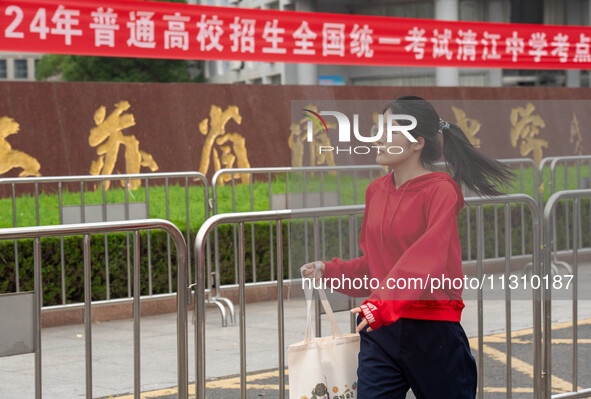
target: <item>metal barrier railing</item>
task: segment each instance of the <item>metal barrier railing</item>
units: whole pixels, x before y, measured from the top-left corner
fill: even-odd
[[[533,181],[533,188],[534,192],[532,194],[533,198],[536,199],[539,185],[539,177],[537,167],[536,169],[534,160],[530,158],[517,158],[513,159],[500,159],[499,161],[513,167],[518,167],[519,173],[519,185],[513,193],[525,193],[526,188],[525,185],[525,173],[524,166],[531,170]],[[520,206],[521,243],[521,248],[522,250],[521,255],[527,255],[525,251],[526,246],[525,243],[525,212],[524,208],[525,204],[521,203]],[[495,241],[495,257],[498,257],[499,249],[498,243],[499,243],[497,231],[498,231],[497,212],[496,205],[494,211]],[[506,194],[512,194],[511,186]]]
[[[465,197],[465,205],[470,206],[476,206],[477,252],[477,277],[479,281],[483,281],[484,239],[484,228],[483,205],[490,205],[503,204],[505,209],[504,216],[505,244],[505,267],[504,274],[507,278],[511,273],[512,242],[511,237],[511,204],[516,203],[525,205],[529,208],[532,218],[532,255],[533,275],[540,276],[541,266],[540,248],[541,240],[541,229],[540,212],[536,202],[532,197],[524,194],[510,194],[510,195],[487,198],[475,197]],[[541,371],[542,367],[541,348],[541,332],[542,328],[541,311],[541,289],[532,289],[533,362],[533,390],[535,399],[541,399]],[[483,335],[484,327],[484,302],[482,285],[477,291],[478,355],[478,398],[484,398],[484,385],[483,381],[484,365],[484,339]],[[512,397],[512,375],[511,302],[512,298],[510,289],[504,289],[505,316],[506,372],[506,390],[508,399]]]
[[[540,182],[544,184],[544,192],[546,189],[546,182],[549,185],[550,193],[554,193],[560,190],[569,190],[570,183],[569,172],[569,166],[575,167],[576,173],[576,189],[586,189],[591,188],[591,176],[581,176],[581,172],[587,167],[587,175],[591,169],[591,155],[576,155],[574,156],[558,156],[546,157],[541,160],[537,170],[540,177]],[[562,187],[560,187],[558,180],[558,166],[563,166],[563,176]],[[549,175],[549,181],[545,181],[546,170]],[[543,204],[543,197],[540,197],[540,204]]]
[[[269,209],[304,208],[311,206],[330,206],[343,205],[343,187],[341,180],[348,175],[352,181],[347,187],[352,188],[352,201],[354,205],[364,198],[364,193],[359,192],[359,181],[365,174],[370,182],[375,175],[379,176],[385,174],[385,169],[379,165],[353,165],[351,166],[290,167],[220,169],[214,175],[211,183],[213,202],[212,207],[214,215],[219,213],[220,204],[219,195],[220,187],[225,184],[230,185],[231,195],[232,212],[237,212],[236,175],[240,175],[243,184],[247,180],[249,188],[249,212],[254,211],[255,203],[254,187],[255,175],[267,180],[267,195],[265,199],[269,205]],[[214,250],[215,268],[213,272],[208,263],[207,280],[208,295],[207,303],[217,305],[222,314],[222,325],[226,327],[225,312],[222,305],[226,306],[233,323],[235,319],[233,303],[221,295],[219,237],[218,229],[214,228]],[[254,224],[250,224],[252,256],[251,261],[253,282],[257,283],[257,262],[254,249],[256,245]],[[238,283],[237,229],[233,225],[234,271],[234,284]],[[336,192],[325,192],[325,178],[326,174],[334,174],[336,182]],[[285,178],[285,191],[281,193],[273,193],[272,187],[273,179],[278,177]],[[317,175],[319,192],[309,192],[307,188],[313,175]],[[275,260],[272,250],[270,255],[270,281],[275,281]],[[291,185],[297,176],[302,184],[301,191],[291,190]],[[288,276],[293,277],[291,251],[288,250]],[[269,224],[269,245],[272,249],[274,245],[272,225]],[[307,224],[303,227],[306,232],[304,239],[308,239]],[[216,288],[214,296],[212,293],[214,284]],[[288,244],[290,231],[288,228]]]
[[[203,315],[205,303],[205,246],[206,238],[210,231],[221,224],[238,224],[238,248],[240,315],[240,355],[241,397],[246,398],[246,330],[245,307],[245,259],[244,224],[262,221],[276,222],[277,263],[279,358],[279,397],[284,397],[285,389],[285,379],[283,367],[285,358],[283,336],[283,257],[281,224],[284,219],[314,219],[315,249],[318,249],[318,220],[323,217],[350,216],[349,230],[354,230],[355,226],[351,219],[364,212],[364,205],[352,206],[331,207],[225,214],[216,215],[207,220],[197,234],[195,241],[195,252],[197,285],[195,314],[196,322],[196,398],[205,398],[205,324]],[[482,209],[484,205],[501,204],[505,205],[505,229],[510,233],[505,235],[505,251],[506,273],[510,273],[509,265],[511,260],[511,204],[525,204],[532,213],[532,221],[533,242],[532,246],[534,273],[540,275],[540,215],[535,199],[524,194],[514,194],[491,198],[466,198],[466,205],[477,207],[477,259],[479,280],[483,278],[484,239],[483,230],[484,226]],[[534,397],[538,399],[542,398],[538,389],[541,385],[541,290],[532,290],[532,322],[534,334],[533,342],[534,362]],[[483,324],[484,316],[482,286],[478,293],[478,305],[479,397],[483,398],[484,392],[482,383],[483,369]],[[512,374],[511,369],[511,336],[509,332],[506,339],[507,349],[507,390],[511,391]],[[505,293],[506,319],[504,324],[507,331],[511,332],[511,295],[508,289]],[[316,312],[317,326],[319,326],[319,312]],[[354,237],[354,232],[350,231],[349,238]]]
[[[591,203],[591,189],[584,190],[562,190],[551,195],[545,206],[543,215],[545,227],[543,241],[544,250],[543,275],[547,278],[552,275],[552,268],[553,264],[552,253],[556,243],[556,225],[552,223],[555,219],[557,207],[560,201],[573,199],[573,205],[572,225],[573,237],[572,256],[573,262],[571,270],[572,274],[572,362],[571,366],[572,386],[572,392],[552,396],[552,306],[552,291],[555,286],[555,278],[550,279],[551,284],[543,285],[543,306],[544,330],[543,351],[544,357],[543,372],[546,377],[544,384],[545,399],[565,399],[591,397],[591,388],[585,389],[579,389],[579,366],[578,327],[579,277],[579,263],[578,259],[581,235],[581,199],[588,199]],[[564,229],[570,230],[568,223]],[[568,200],[565,204],[565,210],[568,203]]]
[[[364,205],[327,208],[310,208],[298,210],[284,210],[221,214],[210,217],[198,231],[195,241],[195,274],[197,278],[196,287],[195,327],[196,369],[196,398],[205,398],[205,321],[204,317],[205,299],[205,244],[208,234],[217,226],[224,224],[238,224],[239,287],[240,309],[240,370],[241,382],[240,386],[241,398],[246,398],[246,330],[245,307],[245,255],[244,224],[262,221],[276,222],[277,268],[279,356],[279,397],[285,397],[285,377],[284,370],[285,358],[283,316],[283,249],[282,220],[315,218],[316,222],[320,217],[341,216],[351,216],[363,213]],[[355,224],[350,223],[348,228],[353,229]]]
[[[551,194],[561,190],[569,190],[573,180],[569,181],[569,174],[572,167],[576,168],[576,175],[575,179],[576,189],[586,189],[591,188],[591,156],[571,156],[549,157],[542,159],[539,166],[539,173],[542,178],[546,169],[549,174],[549,179],[548,183]],[[551,267],[553,273],[559,274],[562,270],[567,273],[572,273],[572,267],[566,262],[558,260],[558,253],[556,231],[556,214],[554,214],[552,219],[553,243],[553,257]],[[570,207],[567,202],[565,205],[565,219],[566,223],[565,240],[565,249],[568,250],[572,248],[570,222]],[[582,224],[579,224],[579,228],[578,235],[579,239],[578,248],[582,248]],[[558,181],[558,168],[563,167],[562,186],[561,188]],[[582,168],[586,167],[588,176],[581,176]],[[540,193],[540,208],[544,204],[543,193]],[[591,222],[588,229],[591,231]]]
[[[0,192],[5,186],[9,190],[12,204],[12,224],[14,228],[23,224],[19,219],[17,204],[18,192],[33,193],[35,204],[35,226],[42,225],[40,207],[41,190],[51,193],[57,193],[57,202],[51,205],[59,208],[59,220],[52,224],[95,222],[106,222],[111,220],[150,219],[150,203],[154,204],[154,199],[149,194],[155,190],[155,185],[164,186],[164,218],[171,220],[171,183],[184,184],[179,191],[184,197],[184,218],[187,227],[185,237],[187,242],[191,241],[190,187],[201,187],[204,205],[203,219],[207,219],[210,213],[209,202],[209,185],[205,176],[198,172],[177,172],[175,173],[153,173],[87,176],[47,177],[0,178]],[[61,292],[61,307],[68,302],[66,282],[64,240],[60,236]],[[124,191],[124,203],[116,203],[108,200],[107,184],[121,180]],[[109,245],[106,234],[104,239],[105,257],[105,290],[106,300],[111,300]],[[130,238],[128,233],[126,237],[127,295],[130,299],[132,290],[131,270]],[[151,236],[149,231],[147,238],[148,258],[148,288],[149,296],[153,294]],[[168,281],[168,293],[173,294],[170,236],[167,238],[166,248]],[[20,292],[19,268],[19,249],[15,240],[14,247],[16,292]],[[75,205],[66,205],[63,197],[68,193],[68,189],[77,190],[79,199]],[[133,198],[133,183],[137,186],[138,182],[143,184],[142,202]],[[91,190],[99,191],[100,203],[88,204],[87,196]],[[186,255],[189,262],[192,254],[188,251]],[[198,182],[199,186],[193,186],[194,182]],[[179,209],[177,202],[174,209]],[[158,192],[158,197],[163,193]]]
[[[0,240],[34,239],[34,316],[33,325],[35,364],[35,399],[42,399],[41,319],[42,295],[41,238],[83,235],[84,273],[84,304],[86,399],[92,399],[92,340],[91,293],[90,234],[105,234],[117,232],[133,232],[133,318],[134,388],[134,397],[139,399],[141,391],[140,370],[140,255],[139,232],[145,230],[163,230],[171,236],[176,249],[178,265],[177,278],[178,287],[187,287],[186,243],[180,230],[169,221],[157,219],[145,220],[77,224],[53,226],[27,227],[0,229]],[[179,398],[188,399],[188,366],[187,289],[178,289],[176,294],[177,302],[177,363]]]

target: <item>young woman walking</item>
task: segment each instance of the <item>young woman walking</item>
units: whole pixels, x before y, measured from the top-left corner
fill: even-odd
[[[326,262],[318,261],[304,265],[301,270],[305,278],[340,279],[349,278],[375,282],[371,288],[337,290],[353,297],[370,297],[351,312],[359,314],[357,330],[361,338],[358,362],[358,399],[403,399],[410,388],[418,399],[463,399],[475,397],[477,382],[476,363],[471,353],[467,337],[459,322],[464,304],[461,297],[462,291],[449,284],[432,285],[433,279],[463,279],[461,251],[456,217],[465,204],[459,183],[482,196],[500,195],[496,184],[508,185],[513,174],[506,166],[479,153],[469,142],[459,127],[441,120],[430,103],[418,97],[402,97],[391,102],[384,111],[384,121],[388,114],[407,114],[416,118],[417,126],[409,131],[417,142],[411,142],[401,133],[394,132],[391,141],[377,140],[380,149],[375,162],[389,167],[394,171],[373,181],[367,188],[365,200],[366,204],[359,242],[363,257],[346,261],[336,258]],[[431,165],[441,158],[442,153],[453,175],[431,171]]]

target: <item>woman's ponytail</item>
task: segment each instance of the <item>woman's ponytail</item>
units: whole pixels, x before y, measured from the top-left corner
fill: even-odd
[[[443,143],[443,154],[446,162],[453,174],[453,178],[457,183],[462,183],[469,189],[481,196],[491,196],[504,194],[497,189],[497,185],[505,186],[509,186],[512,178],[514,175],[510,168],[506,165],[494,159],[488,158],[477,150],[469,141],[466,137],[462,129],[453,124],[450,124],[442,129]]]

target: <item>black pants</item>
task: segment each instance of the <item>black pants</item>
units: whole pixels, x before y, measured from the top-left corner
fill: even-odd
[[[476,395],[477,381],[476,363],[470,351],[469,342],[461,325],[457,322],[408,319],[400,319],[396,322],[368,333],[365,328],[360,334],[361,338],[358,369],[358,399],[404,399],[408,390],[412,389],[417,399],[474,399]]]

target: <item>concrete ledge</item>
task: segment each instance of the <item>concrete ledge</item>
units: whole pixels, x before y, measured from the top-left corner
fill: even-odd
[[[84,323],[84,303],[52,307],[42,309],[42,328]],[[131,318],[133,317],[133,300],[130,298],[107,301],[101,301],[92,303],[91,316],[92,322],[98,322]],[[140,308],[141,316],[146,316],[176,312],[176,296],[172,294],[159,296],[142,298]]]
[[[42,327],[44,328],[84,323],[84,303],[61,306],[49,307],[42,309]],[[133,318],[133,298],[126,298],[107,301],[93,302],[91,312],[92,322],[97,322]],[[176,312],[176,294],[166,294],[149,297],[142,297],[140,309],[141,316],[149,316]],[[275,282],[251,284],[246,287],[246,303],[277,300],[277,288]],[[296,296],[303,296],[300,283],[296,282],[292,283],[288,281],[284,283],[284,299]],[[238,304],[239,292],[237,285],[224,286],[221,291],[221,295],[231,300],[234,304]],[[191,304],[188,309],[194,309]]]

